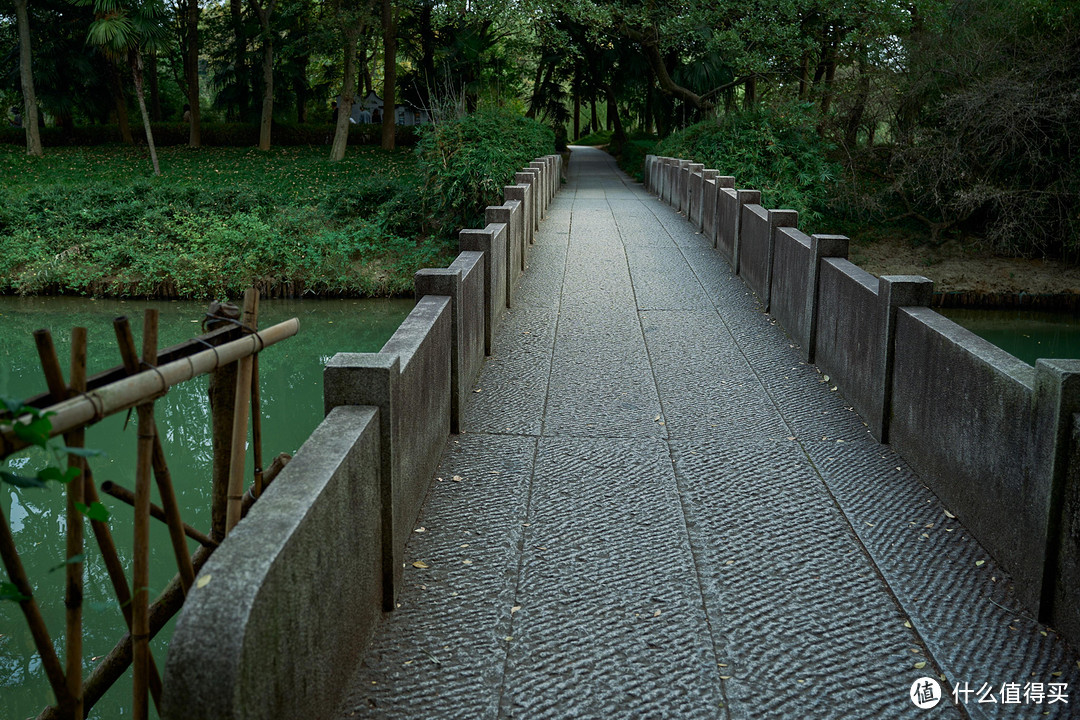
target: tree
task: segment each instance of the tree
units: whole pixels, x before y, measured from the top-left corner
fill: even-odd
[[[265,151],[270,149],[274,101],[274,34],[271,27],[271,18],[276,6],[276,0],[267,0],[265,5],[258,0],[250,0],[250,5],[257,14],[260,24],[263,47],[263,61],[262,65],[264,90],[260,126],[259,149]]]
[[[177,11],[183,61],[184,77],[190,111],[189,134],[189,147],[201,147],[201,122],[199,78],[199,22],[200,10],[198,0],[179,0]]]
[[[88,33],[88,42],[99,48],[107,55],[118,60],[126,60],[131,70],[155,176],[161,175],[145,99],[143,76],[144,69],[143,50],[159,50],[163,45],[165,33],[162,23],[165,13],[160,0],[91,0],[97,17],[90,26]]]
[[[38,123],[38,112],[32,68],[30,28],[27,7],[27,0],[14,0],[18,29],[20,55],[19,53],[20,79],[24,101],[23,124],[25,130],[27,154],[32,156],[41,157],[43,154]]]
[[[364,35],[373,24],[373,15],[375,0],[365,0],[361,7],[346,7],[341,0],[335,0],[335,13],[342,35],[344,47],[343,88],[338,106],[335,130],[330,156],[331,161],[343,160],[347,144],[351,113],[356,94],[357,66],[357,46],[359,38]]]
[[[398,10],[394,7],[393,0],[382,0],[382,24],[384,55],[384,90],[383,94],[384,106],[382,121],[381,142],[381,147],[386,150],[393,150],[395,146],[396,116],[397,43]]]

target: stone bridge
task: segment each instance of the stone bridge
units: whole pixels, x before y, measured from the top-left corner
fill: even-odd
[[[793,212],[761,209],[758,195],[698,165],[650,157],[648,190],[626,178],[600,150],[574,148],[570,164],[546,157],[521,174],[484,229],[462,231],[462,253],[450,268],[419,273],[416,310],[380,354],[339,354],[326,369],[327,419],[206,567],[179,620],[166,668],[165,718],[945,718],[1080,717],[1080,664],[1066,637],[1078,641],[1073,417],[1077,404],[1076,363],[1051,362],[1030,368],[929,311],[929,280],[907,277],[873,278],[847,262],[845,238],[802,235]],[[932,711],[915,706],[927,684],[934,679],[943,698]]]

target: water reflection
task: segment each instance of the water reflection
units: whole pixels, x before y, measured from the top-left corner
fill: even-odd
[[[1005,350],[1026,363],[1034,365],[1038,358],[1080,358],[1080,319],[1070,314],[1029,311],[1005,310],[939,309],[940,313],[984,339]]]
[[[268,349],[260,356],[260,386],[263,412],[262,443],[265,464],[280,452],[294,453],[322,418],[322,367],[335,352],[377,352],[413,306],[409,300],[265,301],[260,306],[260,325],[264,327],[297,316],[300,320],[300,334]],[[48,326],[66,368],[72,326],[88,327],[88,374],[120,364],[111,322],[116,315],[130,316],[138,345],[143,308],[156,307],[160,312],[160,346],[178,343],[198,333],[205,306],[186,302],[99,301],[70,298],[0,298],[0,395],[25,398],[46,390],[31,332]],[[205,376],[177,386],[154,404],[156,421],[186,523],[206,531],[210,522],[211,439]],[[64,560],[64,496],[61,488],[18,490],[0,484],[0,509],[9,519],[23,561],[59,653],[63,658],[63,571],[48,572]],[[53,698],[21,613],[14,603],[0,602],[0,719],[33,717]],[[84,675],[110,651],[125,629],[102,559],[87,523],[84,620]],[[108,480],[133,490],[137,426],[121,412],[88,429],[85,445],[105,450],[108,456],[90,461],[97,485]],[[175,574],[175,562],[165,526],[155,521],[151,527],[151,596],[155,596]],[[130,508],[107,495],[101,499],[111,513],[110,526],[123,561],[129,566],[133,530]],[[91,718],[111,718],[128,714],[131,690],[129,673],[95,708]],[[33,448],[6,462],[7,466],[31,475],[49,461],[45,452]],[[152,644],[160,668],[164,667],[166,639],[171,633],[171,622]],[[253,467],[250,449],[246,468]]]

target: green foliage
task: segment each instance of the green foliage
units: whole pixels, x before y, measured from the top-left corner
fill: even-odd
[[[487,205],[501,204],[503,187],[513,180],[514,173],[537,157],[554,153],[554,135],[551,129],[537,122],[499,107],[487,107],[472,113],[449,119],[425,128],[418,144],[419,168],[423,178],[424,203],[434,221],[452,232],[462,227],[471,227],[482,223],[483,210]]]
[[[46,147],[79,146],[86,147],[119,143],[121,134],[115,124],[78,126],[69,128],[48,127],[42,129],[42,142]],[[203,122],[201,126],[202,146],[207,147],[257,147],[259,136],[259,125],[243,123]],[[273,130],[274,146],[285,147],[330,145],[334,128],[326,123],[290,124],[274,124]],[[187,146],[189,137],[189,124],[181,122],[150,123],[157,147]],[[381,140],[381,125],[349,125],[349,146],[379,145]],[[5,126],[0,128],[0,145],[25,146],[25,136],[22,128]],[[414,127],[398,126],[395,134],[397,146],[411,146],[416,144],[417,138]],[[137,134],[136,143],[144,143],[145,139]]]
[[[576,140],[574,144],[586,146],[608,145],[611,141],[613,136],[613,131],[603,130],[599,130]]]
[[[840,169],[828,159],[829,145],[816,133],[813,110],[807,105],[788,105],[775,108],[764,107],[753,111],[738,112],[700,123],[666,138],[657,145],[655,154],[692,160],[718,170],[721,174],[734,176],[738,187],[759,189],[762,193],[762,204],[767,207],[793,209],[800,213],[800,227],[812,227],[821,220]]]
[[[53,413],[44,411],[12,398],[0,397],[0,404],[4,409],[0,416],[7,415],[15,436],[30,445],[51,452],[56,464],[44,467],[33,476],[26,476],[0,469],[0,482],[19,488],[46,488],[48,482],[58,482],[65,485],[80,476],[80,470],[76,467],[59,468],[66,455],[76,455],[84,458],[98,456],[103,453],[99,450],[69,447],[55,441],[51,442],[52,424],[49,418]],[[100,510],[94,509],[95,514],[100,515]]]
[[[0,291],[28,293],[61,292],[107,295],[185,297],[235,296],[254,282],[266,293],[381,296],[411,294],[413,273],[421,267],[446,264],[452,259],[454,230],[430,223],[424,213],[414,153],[354,147],[340,164],[327,162],[323,148],[276,148],[265,154],[254,150],[168,148],[161,154],[166,176],[155,179],[139,177],[140,149],[96,147],[55,151],[33,162],[14,149],[0,155]]]

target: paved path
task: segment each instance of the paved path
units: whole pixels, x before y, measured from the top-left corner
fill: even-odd
[[[873,441],[864,425],[814,367],[800,362],[798,350],[688,221],[621,174],[607,155],[591,149],[574,149],[568,183],[549,208],[513,309],[504,321],[472,396],[465,433],[451,437],[407,554],[408,565],[400,608],[382,621],[358,672],[341,716],[377,718],[764,718],[1045,717],[1080,717],[1080,676],[1076,656],[1057,636],[1016,608],[1005,576],[892,450]],[[999,701],[1003,683],[1069,682],[1070,704],[979,704],[975,693],[962,708],[947,699],[934,710],[918,710],[907,695],[916,678],[943,676],[963,689],[992,685]]]

